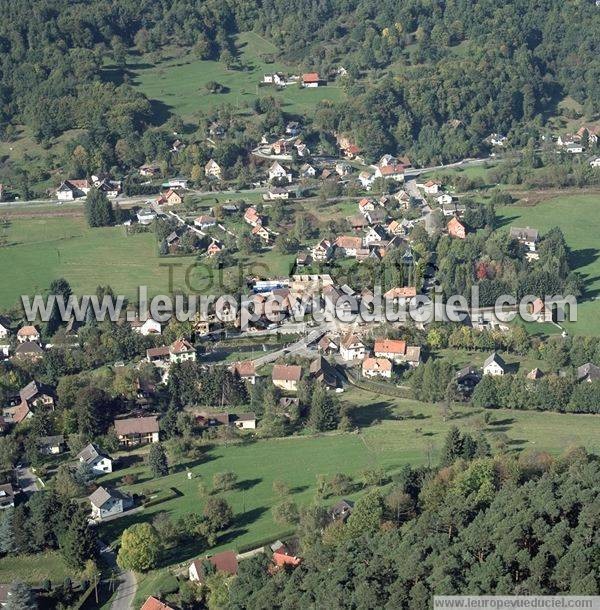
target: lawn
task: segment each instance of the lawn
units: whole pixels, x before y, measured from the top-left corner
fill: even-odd
[[[16,304],[21,294],[34,294],[47,289],[53,279],[63,277],[68,280],[75,294],[94,294],[97,286],[110,285],[115,292],[136,300],[138,286],[147,285],[149,297],[159,294],[170,294],[172,289],[177,291],[221,294],[220,275],[206,261],[199,263],[191,256],[162,258],[158,256],[155,237],[152,233],[128,234],[123,226],[90,229],[82,216],[52,216],[47,213],[43,216],[11,217],[6,234],[9,245],[0,249],[0,267],[3,271],[3,280],[0,284],[0,308],[7,308]],[[239,272],[232,268],[223,273],[237,273],[242,281],[245,276],[252,273],[264,275],[288,275],[295,256],[282,255],[270,249],[242,260],[244,266]]]
[[[73,570],[66,566],[63,558],[59,552],[55,551],[49,551],[41,553],[37,553],[34,560],[30,555],[4,557],[0,559],[0,582],[5,583],[9,583],[17,579],[19,579],[36,585],[47,579],[57,583],[62,583],[67,576],[73,578]]]
[[[236,518],[234,529],[221,537],[217,549],[238,548],[278,537],[287,529],[273,522],[270,509],[278,501],[272,490],[273,481],[279,479],[291,486],[294,500],[301,504],[309,503],[314,496],[316,475],[342,472],[356,477],[365,468],[379,467],[390,473],[396,472],[405,464],[436,464],[445,434],[453,424],[465,430],[473,430],[482,425],[482,411],[465,406],[455,408],[453,416],[444,420],[440,407],[409,400],[391,398],[353,389],[344,394],[343,398],[354,410],[354,418],[361,427],[360,433],[337,433],[249,442],[241,445],[217,446],[208,449],[203,459],[193,463],[178,465],[179,472],[153,481],[142,463],[106,476],[103,483],[118,484],[123,474],[136,473],[139,478],[135,485],[123,488],[130,492],[159,491],[174,487],[181,495],[176,498],[148,508],[137,514],[104,524],[102,534],[108,541],[116,539],[124,528],[136,522],[150,520],[157,512],[166,511],[175,517],[191,512],[201,512],[205,501],[198,491],[200,483],[210,489],[214,472],[232,471],[237,474],[239,483],[236,489],[224,494],[233,507]],[[557,455],[571,445],[582,445],[597,454],[599,450],[600,418],[594,416],[522,411],[493,410],[491,421],[484,430],[493,446],[494,433],[506,433],[511,450],[542,449]],[[167,564],[184,562],[197,555],[200,549],[192,546],[180,548],[165,560]],[[397,416],[410,410],[412,414],[405,420]],[[193,473],[193,478],[188,480],[187,469]]]
[[[582,194],[578,195],[561,196],[544,201],[534,206],[512,205],[497,209],[501,224],[505,227],[514,226],[528,226],[536,228],[543,233],[556,226],[560,227],[571,250],[571,265],[585,280],[585,293],[579,300],[577,322],[566,323],[567,330],[572,334],[585,335],[600,335],[600,293],[600,251],[597,237],[600,232],[600,196]]]
[[[260,96],[272,95],[281,100],[284,110],[290,113],[305,114],[313,109],[317,103],[325,99],[337,101],[343,98],[343,91],[334,84],[325,87],[302,89],[294,85],[280,91],[270,87],[258,87],[265,73],[279,71],[298,74],[302,71],[299,67],[285,66],[279,63],[266,63],[260,56],[266,54],[276,54],[278,50],[273,44],[253,32],[246,32],[235,37],[240,69],[227,69],[222,62],[200,60],[192,53],[165,59],[157,64],[150,63],[146,57],[133,59],[127,68],[130,83],[141,91],[153,102],[156,117],[161,123],[174,111],[188,122],[197,119],[200,113],[224,104],[229,104],[241,111]],[[210,94],[206,88],[206,83],[216,81],[225,88],[222,93]],[[105,77],[109,79],[119,80],[114,66],[107,66]]]

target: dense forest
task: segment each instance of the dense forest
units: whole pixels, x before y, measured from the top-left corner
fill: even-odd
[[[269,577],[266,567],[268,559],[261,556],[241,563],[238,575],[230,590],[229,608],[381,608],[419,610],[431,606],[431,595],[523,595],[544,594],[597,595],[599,591],[598,536],[598,510],[595,500],[600,479],[599,464],[580,450],[573,450],[556,462],[548,454],[528,454],[518,459],[481,457],[469,462],[457,457],[465,441],[455,429],[449,433],[444,450],[447,465],[436,473],[424,473],[406,467],[387,491],[374,489],[358,501],[347,523],[335,522],[322,529],[318,505],[303,512],[299,529],[304,563],[292,572]]]
[[[541,3],[518,0],[503,2],[463,0],[435,3],[425,0],[390,1],[354,0],[231,2],[177,0],[173,2],[130,2],[46,0],[34,3],[2,0],[3,18],[0,28],[0,127],[6,137],[21,123],[30,126],[37,141],[45,142],[71,128],[85,129],[85,150],[94,150],[94,163],[102,170],[115,165],[125,169],[160,152],[160,145],[142,134],[153,121],[150,100],[126,83],[109,82],[104,69],[108,65],[124,68],[130,52],[155,54],[159,60],[162,48],[179,46],[190,49],[201,59],[218,59],[228,64],[235,53],[234,34],[252,29],[275,41],[282,60],[327,74],[342,64],[348,72],[344,85],[351,103],[321,104],[314,116],[314,127],[321,132],[352,132],[369,160],[384,152],[409,152],[417,162],[457,158],[480,152],[482,139],[492,131],[510,133],[525,144],[535,129],[540,130],[562,96],[571,95],[590,117],[600,109],[600,68],[597,33],[600,23],[600,11],[591,0],[566,3],[557,0]]]

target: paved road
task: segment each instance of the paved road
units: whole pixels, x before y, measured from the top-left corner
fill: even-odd
[[[134,573],[130,571],[124,571],[119,568],[116,562],[116,553],[109,548],[104,543],[100,542],[100,557],[117,575],[117,583],[115,592],[112,598],[111,606],[111,610],[133,610],[133,602],[137,589],[137,581]]]

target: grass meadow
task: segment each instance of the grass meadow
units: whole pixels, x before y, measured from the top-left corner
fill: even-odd
[[[138,482],[123,489],[130,492],[151,491],[157,493],[174,487],[179,495],[175,498],[145,509],[138,513],[102,525],[102,534],[108,541],[117,539],[123,529],[136,522],[146,521],[163,510],[174,517],[202,510],[206,496],[199,492],[200,484],[210,491],[213,474],[230,470],[238,475],[238,487],[223,494],[232,506],[236,516],[233,528],[222,535],[215,550],[247,547],[274,539],[290,530],[272,521],[271,507],[279,501],[272,489],[273,480],[283,480],[291,489],[293,499],[302,506],[314,499],[317,476],[341,472],[351,475],[358,483],[362,469],[379,468],[392,475],[405,464],[437,464],[447,430],[454,424],[466,431],[483,430],[493,447],[497,433],[504,433],[509,451],[544,450],[556,455],[571,446],[580,445],[597,454],[600,449],[600,418],[593,416],[527,411],[494,410],[489,424],[483,424],[482,411],[466,406],[456,407],[448,418],[439,407],[410,400],[377,395],[353,388],[344,394],[343,401],[351,406],[361,433],[335,433],[264,440],[251,440],[242,444],[216,445],[208,448],[203,457],[196,462],[178,464],[174,473],[160,479],[151,479],[147,468],[138,455],[133,465],[104,477],[104,484],[118,484],[124,474],[137,474]],[[202,550],[191,545],[187,548],[179,546],[173,556],[167,555],[165,565],[189,561]],[[326,501],[333,503],[338,497],[330,497]],[[188,480],[188,470],[194,474]]]

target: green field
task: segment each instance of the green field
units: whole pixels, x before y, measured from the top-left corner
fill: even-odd
[[[170,293],[170,285],[177,291],[221,294],[219,274],[204,263],[197,263],[194,256],[160,258],[157,253],[156,239],[153,233],[128,234],[123,226],[89,229],[83,217],[72,216],[40,217],[31,216],[26,218],[16,217],[10,219],[6,234],[9,245],[0,249],[0,267],[4,271],[0,288],[0,308],[15,306],[21,294],[34,294],[47,289],[53,279],[63,277],[69,281],[75,294],[93,294],[97,286],[110,285],[115,292],[131,299],[137,298],[137,286],[147,285],[149,296]],[[257,273],[278,275],[288,274],[294,255],[281,255],[270,250],[243,260],[245,267],[240,273],[242,278],[251,268]]]
[[[217,61],[202,61],[191,53],[165,59],[157,64],[150,63],[146,58],[133,58],[127,68],[130,83],[144,93],[154,104],[155,113],[160,121],[166,119],[169,113],[175,112],[187,121],[197,118],[199,111],[205,111],[224,104],[229,104],[241,110],[259,96],[271,95],[281,99],[284,111],[291,113],[308,113],[319,102],[325,99],[337,101],[343,98],[343,91],[333,84],[324,87],[303,89],[293,85],[280,92],[270,87],[258,87],[265,73],[279,71],[298,74],[303,71],[299,67],[286,66],[279,63],[265,63],[260,55],[277,53],[277,47],[254,32],[245,32],[236,37],[236,45],[240,69],[227,69],[224,64]],[[224,93],[210,94],[204,85],[211,81],[216,81],[225,88]],[[115,71],[114,66],[107,66],[106,78],[114,78]],[[308,66],[305,71],[310,71]]]
[[[139,465],[106,476],[104,483],[118,484],[124,474],[135,472],[140,477],[135,485],[123,488],[130,492],[157,491],[175,487],[181,496],[104,525],[102,535],[108,540],[114,540],[124,528],[135,522],[150,520],[155,513],[166,511],[175,516],[202,510],[203,500],[198,492],[199,482],[210,489],[213,473],[233,470],[238,476],[239,488],[224,494],[234,509],[236,521],[231,532],[227,532],[220,540],[219,549],[244,546],[278,537],[286,529],[272,521],[270,509],[277,501],[272,489],[273,480],[285,481],[292,488],[293,498],[300,504],[306,504],[313,499],[317,475],[341,472],[356,476],[364,468],[380,467],[388,473],[394,473],[407,463],[416,464],[437,463],[444,437],[450,426],[457,425],[465,430],[473,430],[482,425],[482,411],[467,407],[455,407],[453,416],[444,420],[440,407],[407,400],[389,398],[353,389],[344,395],[344,400],[355,408],[354,418],[361,427],[361,433],[337,433],[249,442],[241,445],[217,446],[208,450],[203,459],[196,463],[180,465],[180,472],[152,481],[145,466]],[[582,445],[597,454],[600,450],[600,419],[596,416],[501,410],[493,410],[492,420],[484,430],[493,447],[495,433],[506,433],[510,450],[543,449],[557,455],[572,445]],[[185,562],[200,551],[192,546],[188,548],[177,548],[177,555],[167,559],[166,563]],[[401,421],[397,415],[411,409],[413,415]],[[184,466],[189,467],[195,478],[188,480]]]
[[[37,585],[47,579],[51,580],[55,583],[62,583],[66,577],[74,577],[73,570],[66,565],[63,558],[59,552],[55,551],[48,551],[36,554],[33,560],[31,555],[4,557],[0,560],[0,583],[9,583],[17,579]]]
[[[578,310],[578,321],[564,325],[570,333],[581,335],[600,335],[600,301],[596,300],[600,295],[600,250],[598,246],[598,236],[600,232],[600,196],[582,194],[556,197],[533,206],[514,205],[502,207],[497,210],[502,225],[507,228],[511,226],[529,226],[537,229],[543,233],[556,226],[560,227],[571,250],[571,266],[584,278],[586,291],[580,299]]]

